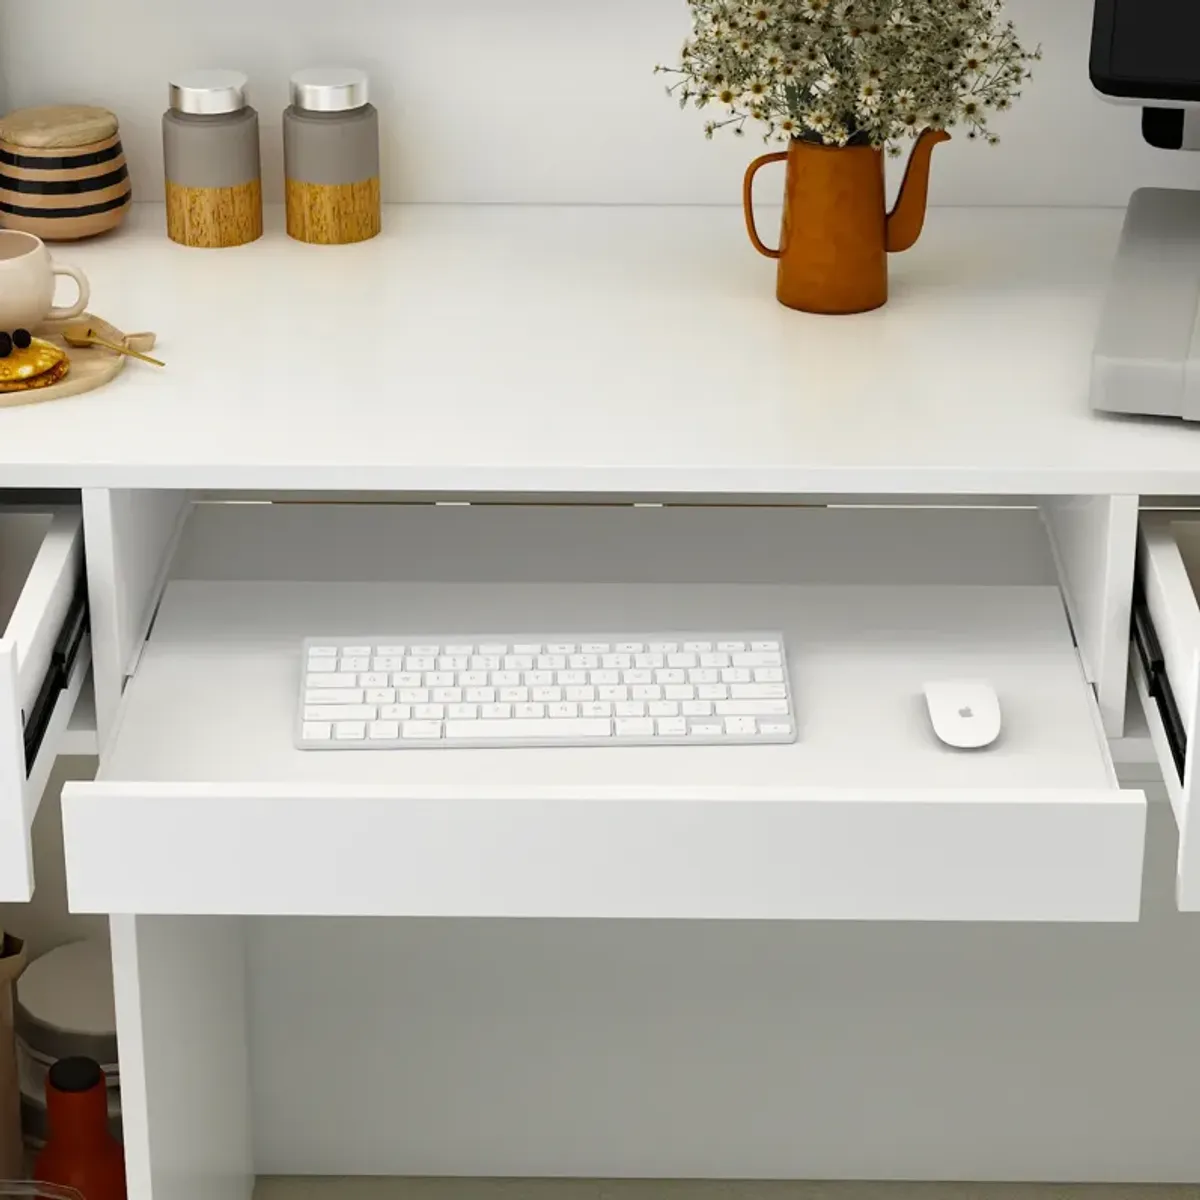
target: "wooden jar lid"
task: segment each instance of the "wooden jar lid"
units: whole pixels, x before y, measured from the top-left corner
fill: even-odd
[[[13,111],[0,119],[0,140],[20,148],[42,150],[75,148],[107,140],[118,133],[118,122],[114,113],[102,108],[86,106],[65,105],[30,108]]]

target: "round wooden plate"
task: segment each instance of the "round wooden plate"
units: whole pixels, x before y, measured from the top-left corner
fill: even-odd
[[[66,346],[60,332],[69,326],[85,324],[93,328],[97,335],[138,352],[149,353],[155,347],[156,337],[153,333],[125,334],[94,314],[86,313],[69,321],[47,323],[36,331],[36,335],[66,350],[70,364],[69,374],[60,382],[46,388],[36,388],[22,392],[0,393],[0,407],[9,407],[39,403],[83,394],[103,386],[117,377],[130,360],[125,356],[102,347],[73,348]]]

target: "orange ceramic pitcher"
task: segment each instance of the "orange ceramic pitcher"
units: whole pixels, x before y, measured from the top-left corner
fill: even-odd
[[[925,130],[917,140],[895,208],[887,213],[883,151],[869,146],[832,147],[795,139],[787,151],[763,156],[750,165],[745,177],[743,199],[748,230],[754,246],[763,254],[779,261],[777,295],[783,306],[807,312],[834,315],[861,313],[882,307],[888,299],[888,254],[910,249],[919,238],[925,219],[932,150],[951,136],[943,131]],[[753,208],[753,181],[761,167],[776,162],[788,163],[780,249],[766,247],[757,231]]]

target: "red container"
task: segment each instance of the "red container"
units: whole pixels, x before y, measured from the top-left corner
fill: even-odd
[[[127,1200],[123,1149],[109,1131],[107,1091],[104,1076],[99,1064],[88,1058],[77,1057],[59,1060],[49,1070],[46,1088],[48,1132],[46,1145],[37,1157],[33,1173],[37,1180],[73,1188],[82,1194],[83,1200]]]

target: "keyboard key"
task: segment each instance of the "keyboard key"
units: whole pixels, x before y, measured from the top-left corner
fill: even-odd
[[[648,704],[648,712],[649,716],[659,718],[675,717],[679,715],[679,706],[677,702],[669,701],[655,701]]]
[[[782,667],[782,658],[779,652],[763,653],[754,653],[732,654],[732,663],[734,667],[745,668]]]
[[[661,653],[644,653],[633,656],[633,666],[638,669],[656,669],[664,667],[666,664],[665,656]]]
[[[746,651],[746,643],[739,641],[726,641],[718,643],[717,648],[718,652],[733,653],[738,653]]]
[[[572,643],[549,643],[546,648],[548,653],[552,655],[570,655],[576,653],[576,646]]]
[[[500,687],[498,690],[498,701],[504,703],[524,703],[529,701],[529,689],[521,686],[514,687]]]
[[[636,654],[644,651],[644,644],[640,642],[618,642],[612,647],[615,652],[626,654]]]
[[[361,657],[342,657],[339,661],[339,666],[341,671],[347,673],[357,673],[370,670],[371,665],[371,658],[366,656]]]
[[[362,689],[310,689],[305,691],[305,704],[362,704],[364,700],[364,693]]]
[[[754,670],[754,678],[757,683],[784,683],[784,671],[780,668],[758,668]]]
[[[584,653],[571,655],[568,660],[570,668],[574,670],[590,670],[599,668],[601,665],[601,656],[596,654]]]
[[[531,692],[532,699],[537,702],[558,702],[562,700],[562,690],[559,686],[532,687]]]
[[[786,699],[786,690],[783,684],[756,684],[735,684],[730,687],[730,694],[732,699]]]
[[[749,683],[753,681],[749,670],[744,668],[729,668],[722,670],[721,675],[722,682],[727,684],[740,683]]]
[[[667,666],[671,668],[684,668],[682,669],[694,668],[698,666],[698,657],[693,653],[675,653],[667,656]]]
[[[375,653],[381,656],[402,657],[406,652],[406,647],[401,644],[381,644],[375,648]]]
[[[358,685],[364,688],[384,688],[390,686],[390,674],[386,672],[365,672],[359,674],[357,678]]]
[[[623,672],[621,677],[623,682],[629,685],[645,685],[655,682],[655,671],[648,669],[634,669]]]
[[[450,671],[432,671],[424,673],[424,685],[430,687],[455,687],[458,682],[458,676],[456,672]],[[487,682],[485,677],[483,683]]]
[[[512,648],[512,653],[519,655],[539,655],[542,651],[542,647],[540,643],[517,643]]]
[[[411,706],[406,704],[399,704],[395,705],[389,705],[381,707],[378,715],[381,720],[394,721],[405,721],[411,718]]]
[[[345,721],[365,721],[375,719],[377,709],[372,705],[305,705],[303,712],[304,722]]]
[[[399,671],[404,669],[404,661],[403,656],[375,656],[372,661],[372,665],[371,669],[374,671]]]
[[[461,703],[463,700],[463,689],[456,687],[439,687],[431,689],[431,701],[435,703]]]
[[[693,684],[697,685],[704,684],[714,684],[720,682],[720,675],[718,670],[714,669],[697,668],[692,670],[688,671],[688,681]]]
[[[788,712],[787,702],[783,700],[731,700],[727,701],[716,701],[715,706],[717,715],[727,717],[750,716],[786,716]]]
[[[432,704],[416,705],[413,709],[413,718],[418,721],[441,721],[445,715],[445,706],[441,704]]]
[[[366,727],[364,723],[355,721],[340,721],[335,724],[334,728],[336,741],[355,741],[364,740],[366,736]]]
[[[508,653],[508,649],[506,645],[497,643],[483,643],[478,648],[478,654],[484,656],[500,656],[502,657]]]
[[[473,655],[468,662],[464,662],[462,667],[455,669],[465,669],[469,666],[470,670],[485,671],[497,671],[503,668],[503,656],[495,655],[481,655]]]
[[[580,716],[587,717],[602,717],[607,718],[612,716],[613,710],[613,705],[608,702],[589,702],[580,704]]]
[[[466,671],[459,674],[457,682],[464,687],[481,687],[488,686],[490,681],[488,671]]]
[[[429,690],[424,688],[402,688],[397,690],[397,698],[401,703],[416,704],[430,703],[430,697]]]
[[[754,641],[751,646],[751,650],[755,652],[760,652],[779,653],[781,649],[780,644],[775,641]]]
[[[687,682],[687,674],[685,670],[676,668],[668,668],[658,670],[654,672],[654,682],[661,684],[682,684]]]
[[[534,657],[526,655],[506,655],[503,660],[504,669],[509,670],[526,671],[531,670],[534,666]]]
[[[499,687],[519,687],[522,682],[520,671],[498,670],[491,673],[490,684]]]
[[[579,715],[577,703],[568,702],[559,702],[547,704],[546,714],[548,718],[557,719],[573,718]]]
[[[712,702],[703,700],[686,701],[681,706],[683,715],[690,717],[711,717],[713,714],[713,706]]]
[[[643,685],[641,686],[635,686],[630,689],[632,698],[636,700],[643,700],[647,701],[658,700],[662,698],[662,691],[660,685]]]
[[[702,737],[713,737],[717,738],[721,737],[724,731],[722,723],[718,722],[700,722],[692,723],[689,728],[689,732],[691,736]]]
[[[318,646],[309,646],[308,653],[309,658],[335,658],[339,656],[339,649],[335,646],[316,645]]]
[[[727,717],[724,722],[726,733],[731,736],[757,736],[757,721],[752,717]]]
[[[484,720],[504,720],[512,717],[512,705],[505,703],[484,704],[480,709],[479,717]]]
[[[437,657],[437,670],[450,672],[466,670],[470,666],[474,665],[470,657],[464,654],[448,654]],[[479,669],[496,669],[480,662]]]
[[[394,672],[391,681],[393,686],[400,688],[414,688],[423,686],[424,676],[422,672],[406,672]]]
[[[648,718],[640,719],[618,719],[614,720],[616,737],[643,738],[649,738],[654,736],[655,728],[654,720]]]
[[[523,682],[528,686],[549,686],[554,684],[554,671],[533,670],[524,673],[524,678]]]
[[[436,657],[440,651],[440,647],[435,644],[414,644],[409,651],[412,656],[425,657],[431,656]]]
[[[302,726],[302,737],[306,740],[324,741],[332,738],[332,724],[328,722],[305,722]]]
[[[570,686],[565,688],[565,696],[568,701],[583,702],[588,702],[596,700],[596,691],[595,687],[589,685],[587,686]]]
[[[589,682],[599,686],[608,686],[617,685],[622,683],[622,673],[614,669],[602,669],[589,672]]]
[[[627,701],[615,703],[615,710],[616,716],[622,718],[640,718],[646,716],[646,703],[642,701]]]
[[[545,705],[541,703],[522,703],[514,706],[513,716],[517,719],[539,719],[545,717]]]
[[[648,648],[651,653],[658,654],[665,654],[678,652],[680,646],[675,642],[650,642]]]
[[[538,656],[536,662],[537,669],[541,671],[557,671],[566,668],[566,657],[558,654],[544,654]]]
[[[474,721],[446,721],[446,739],[463,740],[480,738],[521,740],[611,738],[612,734],[612,723],[605,719],[587,718],[573,719],[514,720],[494,722]]]
[[[412,720],[405,722],[402,726],[402,737],[407,740],[439,740],[442,735],[442,721],[430,721]]]
[[[379,721],[370,723],[368,727],[368,737],[372,740],[396,740],[399,736],[400,723],[393,721]]]
[[[343,647],[341,652],[344,656],[357,657],[365,656],[370,657],[374,651],[371,645],[354,645]]]
[[[436,669],[436,657],[432,656],[414,655],[410,655],[405,658],[405,669],[410,672],[424,672]]]
[[[473,644],[455,643],[451,643],[444,646],[443,653],[446,656],[462,657],[463,656],[471,656],[475,651]]]
[[[336,659],[310,659],[307,665],[307,672],[311,674],[315,673],[328,674],[337,672],[338,666]]]
[[[367,689],[365,693],[364,699],[366,703],[384,705],[393,704],[396,700],[396,689],[387,687],[385,688]]]
[[[477,687],[465,689],[465,700],[468,702],[481,704],[497,702],[495,689],[491,687]]]
[[[727,698],[728,694],[728,689],[726,685],[722,684],[717,684],[713,685],[701,685],[697,686],[697,695],[700,700],[722,700]]]
[[[664,687],[664,696],[667,700],[684,701],[689,701],[695,698],[695,688],[689,684],[684,684],[680,685],[668,685]]]
[[[602,655],[609,652],[612,648],[610,644],[606,642],[586,642],[580,645],[580,653],[586,655]]]
[[[710,653],[699,656],[699,664],[701,668],[715,669],[719,669],[731,666],[729,653]]]
[[[454,704],[447,707],[447,718],[458,720],[469,720],[478,718],[479,709],[477,705],[471,704]]]
[[[670,737],[682,737],[687,735],[687,722],[682,718],[666,718],[657,720],[657,731],[659,736]]]
[[[598,699],[602,701],[618,702],[628,699],[628,688],[623,685],[603,685],[597,687]]]
[[[627,669],[633,666],[633,659],[631,655],[624,653],[610,653],[602,656],[601,662],[594,665],[601,666],[605,669],[613,669],[622,670]]]
[[[563,670],[556,673],[556,683],[563,686],[580,686],[587,685],[589,681],[587,671]]]
[[[713,651],[713,646],[711,642],[685,642],[683,648],[685,652],[694,653],[705,653]]]
[[[776,736],[791,737],[793,733],[793,725],[789,722],[767,721],[760,721],[760,733],[764,736]]]

